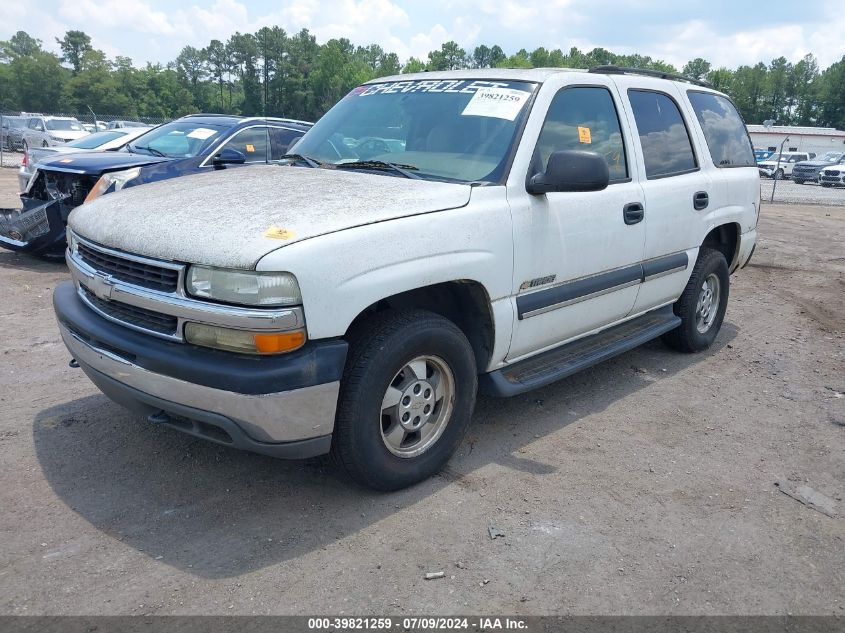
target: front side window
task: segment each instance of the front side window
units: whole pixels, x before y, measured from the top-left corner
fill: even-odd
[[[270,161],[278,161],[283,156],[288,153],[288,150],[293,143],[304,135],[302,131],[285,128],[270,127],[269,129],[271,146]]]
[[[628,94],[637,126],[645,164],[647,178],[651,179],[678,175],[694,171],[698,168],[689,134],[680,111],[674,100],[664,93],[641,90],[629,90]]]
[[[246,163],[266,163],[268,156],[268,137],[267,128],[263,127],[252,127],[241,130],[220,149],[233,149],[243,153],[246,159]]]
[[[742,167],[755,165],[753,150],[744,122],[731,102],[726,98],[715,94],[696,91],[688,91],[690,102],[701,126],[714,164],[718,167]]]
[[[554,151],[571,150],[584,150],[596,152],[603,156],[608,164],[611,182],[627,179],[628,175],[625,150],[618,115],[610,92],[605,87],[574,87],[563,89],[557,93],[550,106],[537,143],[537,157],[544,171],[549,158]]]
[[[530,99],[537,86],[532,83],[506,80],[496,81],[460,79],[434,80],[388,82],[364,85],[355,88],[314,125],[296,145],[295,153],[346,169],[373,167],[374,161],[393,163],[421,178],[446,181],[499,183],[503,181],[514,144],[527,112]],[[392,176],[395,171],[379,171]]]

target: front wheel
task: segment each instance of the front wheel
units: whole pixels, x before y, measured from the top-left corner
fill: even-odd
[[[684,292],[673,306],[674,313],[681,318],[681,325],[664,335],[663,340],[669,346],[682,352],[697,352],[708,348],[716,338],[724,318],[729,294],[729,273],[726,259],[721,252],[706,248],[702,248]]]
[[[773,178],[776,180],[782,180],[784,177],[784,173],[783,169],[779,169],[774,173]]]
[[[378,314],[353,337],[341,387],[331,452],[337,461],[360,484],[379,490],[396,490],[424,480],[439,471],[457,448],[469,425],[477,389],[477,373],[473,351],[463,332],[449,320],[427,311],[409,310]]]

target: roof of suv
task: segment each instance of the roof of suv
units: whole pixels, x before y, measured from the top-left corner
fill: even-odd
[[[468,79],[482,80],[506,80],[536,82],[543,82],[556,75],[565,73],[615,75],[632,75],[697,85],[709,90],[714,90],[712,86],[706,82],[681,75],[645,69],[639,69],[610,66],[602,66],[590,69],[559,68],[561,67],[524,69],[516,68],[494,68],[435,71],[379,77],[365,83],[370,84],[396,81]]]

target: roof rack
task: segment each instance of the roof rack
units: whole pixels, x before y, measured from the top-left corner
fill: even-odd
[[[593,73],[610,74],[631,74],[648,76],[677,81],[682,81],[708,88],[715,88],[712,84],[706,81],[688,77],[684,75],[656,70],[627,67],[620,67],[612,65],[606,65],[590,68],[589,72]]]

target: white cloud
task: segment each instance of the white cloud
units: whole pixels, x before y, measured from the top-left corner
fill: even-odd
[[[118,29],[113,33],[118,34],[121,30],[126,29],[137,32],[164,35],[176,35],[177,31],[165,12],[155,10],[146,2],[139,1],[127,2],[119,0],[61,0],[59,7],[59,14],[70,22],[78,26],[89,26],[94,25],[111,29]]]

